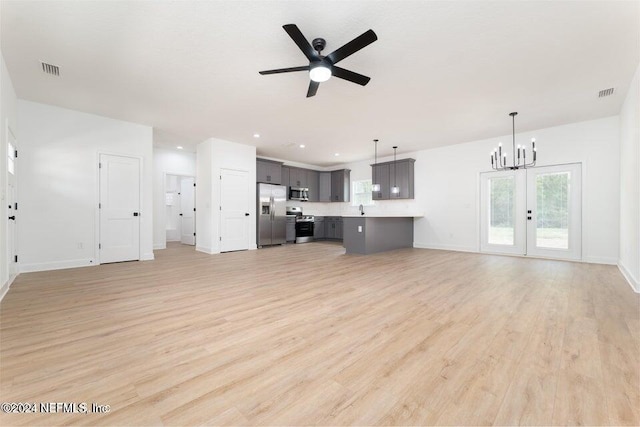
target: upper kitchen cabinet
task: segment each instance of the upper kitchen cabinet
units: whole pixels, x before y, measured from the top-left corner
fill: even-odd
[[[324,202],[331,202],[331,172],[319,172],[319,200],[317,201]]]
[[[372,194],[372,200],[388,200],[390,197],[390,165],[387,163],[381,163],[383,164],[372,165],[372,184],[376,184],[376,183],[380,185],[380,191],[377,192],[373,191]]]
[[[320,202],[320,191],[319,178],[320,172],[312,170],[308,170],[306,175],[307,179],[307,188],[309,189],[308,194],[309,202]]]
[[[308,188],[308,183],[307,172],[309,172],[305,169],[290,167],[289,170],[290,174],[289,181],[289,185],[292,187],[304,188]]]
[[[283,165],[281,169],[282,180],[281,181],[281,185],[290,186],[290,171],[291,167]],[[287,190],[287,196],[288,194],[288,188]]]
[[[281,184],[282,180],[282,162],[278,162],[264,159],[256,159],[256,181],[260,183]]]
[[[342,170],[331,171],[331,202],[350,202],[350,169],[342,169]]]
[[[380,192],[372,192],[372,200],[414,199],[414,167],[415,159],[399,159],[394,163],[393,161],[372,165],[372,184],[374,180],[380,184],[381,188]],[[400,188],[400,192],[396,194],[391,193],[391,188],[395,184]]]

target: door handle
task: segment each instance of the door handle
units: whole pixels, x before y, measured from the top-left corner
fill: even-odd
[[[250,214],[249,213],[245,213],[245,216],[250,216]]]
[[[533,218],[531,216],[527,216],[527,219],[530,220]]]
[[[8,219],[10,220],[14,220],[15,222],[15,216],[9,216]]]
[[[183,216],[182,212],[181,214],[180,212],[179,216]]]
[[[137,217],[138,215],[139,217],[139,213],[137,212],[133,212],[133,216]]]

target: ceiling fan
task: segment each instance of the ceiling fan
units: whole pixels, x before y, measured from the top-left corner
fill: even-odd
[[[324,57],[321,53],[326,44],[325,39],[319,38],[314,39],[311,44],[307,40],[295,24],[282,25],[284,29],[297,45],[309,61],[309,65],[287,68],[260,71],[259,74],[263,75],[302,71],[309,71],[310,82],[307,94],[307,98],[315,95],[321,82],[325,82],[332,76],[337,77],[364,86],[370,81],[369,77],[353,72],[337,66],[335,64],[358,51],[377,40],[377,37],[374,31],[370,29],[364,33]]]

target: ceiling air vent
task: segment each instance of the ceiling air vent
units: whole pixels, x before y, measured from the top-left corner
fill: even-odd
[[[59,68],[58,66],[43,62],[41,62],[42,70],[45,73],[55,76],[59,76]]]
[[[614,88],[607,88],[609,89],[604,89],[599,91],[598,97],[601,98],[609,96],[613,94],[614,92]]]

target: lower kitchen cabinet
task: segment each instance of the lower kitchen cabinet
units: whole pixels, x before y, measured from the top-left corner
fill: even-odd
[[[324,217],[320,217],[316,216],[315,218],[314,227],[314,239],[318,240],[325,239],[325,224]]]
[[[343,226],[342,217],[325,217],[324,224],[325,222],[325,238],[333,240],[343,240]]]
[[[286,241],[289,242],[295,242],[296,238],[295,221],[295,217],[287,217],[286,220]]]

